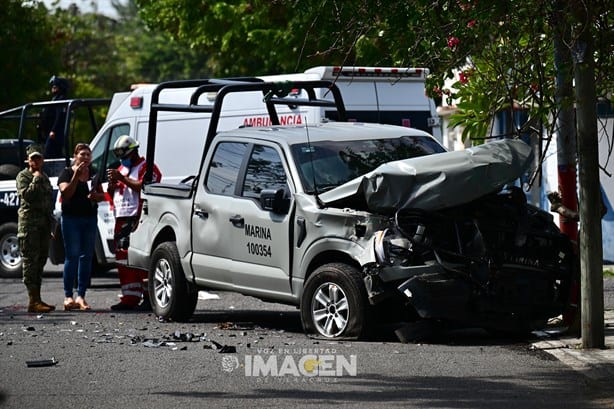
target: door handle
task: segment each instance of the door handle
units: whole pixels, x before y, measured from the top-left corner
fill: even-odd
[[[208,219],[208,212],[200,208],[196,207],[195,209],[194,207],[194,214],[200,218],[206,219],[207,217]]]
[[[231,217],[230,216],[229,220],[235,227],[242,228],[244,227],[244,219],[243,217],[239,215],[236,215]]]

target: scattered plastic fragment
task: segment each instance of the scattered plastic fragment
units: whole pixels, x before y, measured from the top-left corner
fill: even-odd
[[[218,329],[227,330],[253,330],[257,327],[253,324],[251,323],[244,323],[222,322],[224,323],[219,323],[217,326]],[[245,332],[242,333],[245,334]]]
[[[211,340],[210,343],[211,341],[213,348],[211,349],[215,349],[218,350],[218,353],[236,353],[236,348],[235,346],[223,345],[215,341]]]
[[[39,360],[26,361],[27,368],[28,367],[44,367],[56,365],[58,362],[53,356],[51,359]]]
[[[220,299],[219,295],[210,293],[206,291],[199,291],[198,294],[198,299],[201,300],[205,300]]]
[[[154,348],[158,348],[166,345],[166,342],[162,341],[155,340],[149,340],[149,339],[145,341],[141,344],[145,347]]]
[[[233,323],[229,322],[225,322],[223,323],[219,323],[217,326],[218,329],[231,329],[234,325]]]
[[[174,335],[173,333],[173,339],[186,342],[190,342],[195,338],[194,334],[193,334],[189,332],[185,333],[181,333],[180,331],[175,331]]]

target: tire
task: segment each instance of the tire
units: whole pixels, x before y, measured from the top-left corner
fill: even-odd
[[[1,224],[0,229],[0,276],[4,278],[13,277],[20,277],[22,274],[22,257],[19,248],[19,242],[17,236],[18,223],[11,222]]]
[[[0,166],[0,180],[14,180],[19,172],[22,170],[19,166],[12,164],[3,164],[1,165]]]
[[[151,265],[149,271],[148,287],[152,308],[154,313],[165,320],[176,321],[187,321],[193,314],[196,308],[198,292],[191,290],[186,279],[182,266],[181,267],[178,251],[174,242],[163,242],[153,252]]]
[[[358,270],[350,265],[338,263],[330,263],[322,266],[315,270],[306,282],[301,299],[300,312],[304,331],[309,334],[328,339],[357,339],[366,333],[368,321],[368,305],[367,296],[363,281]]]

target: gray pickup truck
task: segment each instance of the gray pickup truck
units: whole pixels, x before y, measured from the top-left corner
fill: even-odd
[[[513,185],[531,163],[532,149],[520,140],[503,140],[456,152],[448,152],[427,133],[410,128],[378,124],[343,122],[344,106],[335,84],[325,81],[299,82],[290,84],[205,80],[201,82],[167,83],[158,87],[197,86],[194,97],[184,105],[166,106],[157,102],[158,91],[153,93],[147,149],[148,167],[143,191],[144,205],[139,226],[131,238],[128,263],[149,272],[149,292],[155,314],[168,320],[189,320],[196,307],[198,289],[230,290],[265,300],[298,306],[305,332],[316,337],[354,339],[366,335],[373,324],[385,321],[459,323],[506,331],[528,331],[544,325],[549,318],[559,315],[566,306],[574,264],[571,242],[559,232],[550,215],[528,204],[523,191]],[[203,111],[194,102],[200,93],[216,94],[199,171],[178,184],[150,183],[155,149],[157,112],[167,110]],[[217,132],[220,112],[226,94],[261,91],[271,117],[272,126]],[[314,87],[328,88],[334,95],[341,122],[279,126],[274,107],[280,104],[332,104],[315,98]]]

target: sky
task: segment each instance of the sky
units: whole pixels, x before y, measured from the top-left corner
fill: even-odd
[[[111,6],[111,0],[45,0],[41,0],[49,9],[53,8],[52,5],[57,2],[58,3],[57,7],[63,8],[67,8],[73,3],[77,5],[81,11],[94,11],[92,4],[95,4],[99,12],[103,14],[107,15],[111,17],[116,17],[115,9]]]

